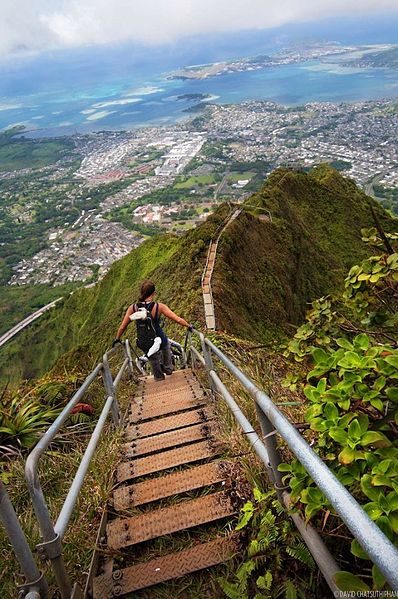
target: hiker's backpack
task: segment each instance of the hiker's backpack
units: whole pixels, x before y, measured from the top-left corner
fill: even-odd
[[[136,344],[138,348],[147,353],[152,346],[156,337],[158,336],[156,329],[154,319],[156,322],[158,315],[158,305],[156,302],[156,307],[155,320],[152,316],[152,310],[155,304],[155,302],[146,303],[140,302],[134,305],[135,310],[142,308],[146,308],[147,315],[146,319],[136,320],[137,334]]]

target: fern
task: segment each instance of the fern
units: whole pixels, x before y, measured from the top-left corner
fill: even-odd
[[[230,599],[245,599],[244,595],[242,595],[241,587],[237,584],[231,583],[224,579],[220,578],[219,577],[218,581],[225,595]]]
[[[295,584],[291,581],[286,581],[285,586],[285,599],[297,599],[297,593]]]
[[[285,511],[278,502],[273,500],[274,493],[263,493],[257,487],[254,492],[254,501],[247,501],[241,511],[240,518],[236,529],[248,528],[251,536],[244,559],[238,567],[232,580],[219,579],[220,585],[226,597],[230,599],[272,599],[279,597],[286,599],[308,599],[314,586],[311,572],[314,568],[314,562],[309,551],[293,528],[293,524],[284,518]],[[309,568],[306,572],[310,583],[298,577],[290,570],[291,558],[300,562]],[[293,581],[288,578],[293,575]]]
[[[256,564],[257,563],[252,560],[250,560],[245,562],[241,565],[237,571],[236,576],[242,586],[246,587],[247,585],[247,581],[250,575],[254,570],[256,568]]]
[[[264,590],[270,590],[271,588],[272,583],[273,579],[272,573],[268,570],[265,574],[264,576],[260,576],[257,580],[256,583],[259,589]]]
[[[279,501],[280,500],[274,499],[271,504],[273,508],[276,512],[278,516],[282,516],[286,511],[284,507]]]
[[[262,516],[260,523],[260,526],[267,526],[270,528],[274,526],[276,521],[276,518],[274,514],[269,510]]]
[[[291,557],[299,561],[304,564],[312,570],[315,566],[313,558],[308,548],[303,541],[297,541],[295,545],[286,547],[286,553]]]

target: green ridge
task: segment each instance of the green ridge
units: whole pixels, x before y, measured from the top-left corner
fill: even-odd
[[[376,202],[363,194],[352,181],[345,179],[330,167],[322,166],[308,174],[279,169],[271,175],[261,191],[249,198],[240,217],[231,223],[222,236],[213,279],[213,290],[218,328],[246,339],[268,342],[279,338],[302,321],[309,302],[336,289],[341,283],[348,268],[368,255],[369,249],[361,242],[360,228],[373,226],[369,203],[373,204],[386,230],[392,230],[394,221]],[[203,325],[203,307],[200,281],[210,239],[215,236],[230,212],[230,207],[224,204],[204,224],[180,237],[164,235],[154,237],[113,265],[108,274],[95,287],[77,291],[0,351],[0,380],[17,382],[22,378],[36,377],[57,365],[57,369],[72,368],[78,364],[81,370],[88,370],[95,364],[111,342],[126,308],[137,298],[140,280],[151,277],[156,283],[160,301],[166,302],[178,313],[199,325]],[[251,207],[268,208],[272,214],[272,223],[259,219],[264,212]],[[181,329],[171,326],[168,330],[171,336],[181,336]],[[131,326],[130,337],[134,342],[134,330]]]
[[[370,208],[372,204],[386,230],[394,230],[394,220],[372,199],[359,190],[353,182],[343,177],[328,166],[322,165],[308,174],[281,169],[273,172],[262,189],[247,200],[248,209],[225,231],[219,246],[219,255],[213,278],[213,291],[218,327],[243,338],[261,341],[271,341],[302,321],[311,301],[335,290],[342,284],[343,276],[352,265],[359,262],[369,254],[369,249],[361,240],[360,228],[374,226]],[[270,209],[273,223],[258,219],[265,210],[254,210],[252,206]]]

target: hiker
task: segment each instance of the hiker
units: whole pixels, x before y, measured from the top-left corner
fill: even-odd
[[[173,371],[172,355],[169,342],[165,333],[160,326],[160,316],[164,316],[187,328],[192,332],[192,326],[184,319],[178,316],[164,304],[155,302],[154,297],[156,292],[154,283],[150,280],[146,280],[141,284],[139,302],[130,306],[127,310],[112,346],[120,342],[120,338],[131,321],[135,320],[137,327],[137,346],[144,351],[150,362],[155,380],[160,381],[165,379],[165,374],[171,375]]]

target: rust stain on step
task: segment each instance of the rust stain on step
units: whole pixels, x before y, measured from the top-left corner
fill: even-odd
[[[124,569],[115,571],[113,575],[105,574],[94,578],[94,597],[100,598],[120,596],[164,582],[181,577],[188,574],[220,564],[232,558],[237,550],[237,541],[233,536],[223,538],[217,538],[209,542],[202,544],[143,563],[137,564]]]
[[[131,518],[117,518],[107,525],[107,537],[108,547],[115,550],[120,549],[158,537],[179,531],[188,529],[234,515],[237,510],[226,493],[220,492],[180,503],[169,507],[157,509]]]
[[[226,478],[225,462],[212,462],[210,463],[194,467],[178,472],[174,472],[170,474],[116,489],[113,494],[114,508],[118,511],[122,511],[126,509],[168,497],[174,495],[203,487],[224,481]]]

